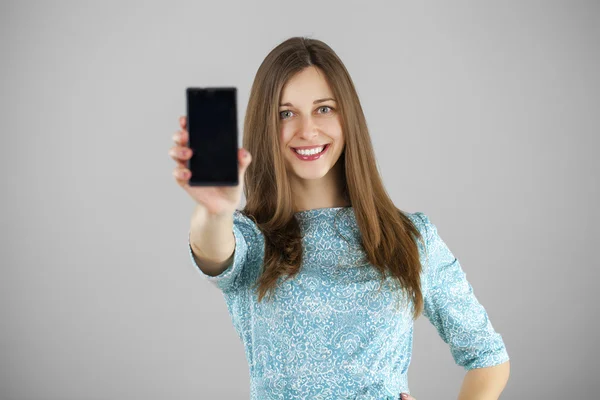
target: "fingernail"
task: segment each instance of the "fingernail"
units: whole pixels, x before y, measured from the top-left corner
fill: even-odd
[[[243,149],[242,152],[242,156],[243,158],[247,158],[247,157],[249,153],[248,154],[247,150]]]

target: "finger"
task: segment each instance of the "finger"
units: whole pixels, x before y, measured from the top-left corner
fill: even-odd
[[[186,129],[187,127],[187,116],[180,116],[179,121],[180,125],[182,129]]]
[[[187,167],[187,162],[191,157],[193,153],[191,149],[183,146],[173,146],[169,151],[169,156],[175,161],[176,161],[179,167]]]
[[[170,156],[177,161],[186,161],[192,156],[193,152],[194,151],[186,146],[174,146],[170,148],[169,153]]]
[[[416,400],[415,398],[410,395],[406,393],[401,393],[401,399],[404,400]]]
[[[173,171],[173,175],[175,178],[178,184],[183,187],[183,186],[187,185],[190,177],[190,173],[189,170],[183,167],[178,167]]]
[[[176,145],[181,146],[186,146],[187,148],[188,138],[188,133],[185,129],[183,130],[177,131],[173,136],[172,138]]]

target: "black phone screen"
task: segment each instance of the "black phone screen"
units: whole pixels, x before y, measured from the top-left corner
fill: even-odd
[[[189,133],[188,145],[193,152],[192,156],[188,161],[187,168],[192,172],[189,181],[189,186],[238,186],[238,147],[237,108],[236,87],[217,87],[215,88],[187,88],[186,92],[187,100],[187,129]]]

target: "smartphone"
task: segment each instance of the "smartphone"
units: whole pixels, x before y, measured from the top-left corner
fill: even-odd
[[[192,156],[187,163],[187,168],[192,172],[189,181],[189,186],[238,186],[238,137],[237,114],[237,89],[233,87],[188,87],[186,91],[187,105],[187,128],[189,135],[188,146],[193,152]]]

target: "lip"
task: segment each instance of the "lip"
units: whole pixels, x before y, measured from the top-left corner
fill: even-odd
[[[322,144],[318,145],[308,146],[292,147],[292,149],[307,150],[324,146],[326,146],[330,143],[325,143],[327,144]]]
[[[330,144],[326,144],[325,147],[322,152],[319,153],[315,155],[307,156],[303,156],[299,154],[294,150],[296,148],[291,148],[291,150],[295,156],[299,159],[303,161],[313,161],[323,157],[328,150],[330,146]],[[319,147],[321,146],[313,146],[309,148]]]

